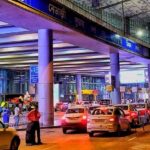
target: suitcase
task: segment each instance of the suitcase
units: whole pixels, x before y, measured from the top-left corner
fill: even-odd
[[[34,130],[35,126],[34,128],[34,123],[30,122],[32,123],[28,123],[27,125],[26,134],[26,144],[34,144],[35,142],[35,128]]]

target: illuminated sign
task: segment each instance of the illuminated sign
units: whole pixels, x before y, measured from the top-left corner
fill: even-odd
[[[123,83],[145,83],[145,74],[144,70],[140,70],[136,71],[124,71],[120,72],[120,82]]]
[[[38,83],[38,66],[36,65],[31,65],[30,68],[30,83],[33,84],[34,84]]]

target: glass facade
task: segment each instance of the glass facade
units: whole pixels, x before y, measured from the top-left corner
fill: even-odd
[[[127,21],[126,18],[123,19],[122,15],[113,14],[108,11],[107,11],[103,9],[95,9],[95,7],[93,7],[91,2],[90,1],[85,3],[85,1],[77,0],[59,0],[59,2],[60,2],[67,6],[76,11],[84,16],[85,16],[92,20],[96,17],[95,21],[96,20],[98,19],[104,23],[101,24],[106,24],[103,26],[109,27],[107,28],[112,27],[111,26],[120,31],[123,33],[127,31],[126,30],[127,27],[129,32],[126,34],[130,34],[133,37],[140,40],[145,43],[150,44],[150,31],[149,33],[150,28],[149,23],[147,23],[136,18],[137,19],[132,19],[132,18]],[[137,32],[140,28],[144,34],[142,36],[138,36],[137,33]]]
[[[14,94],[19,95],[19,94],[21,95],[25,93],[27,90],[28,92],[29,82],[29,71],[19,71],[0,69],[0,89],[1,99],[3,99],[7,98],[7,95],[16,95]]]
[[[30,86],[29,79],[29,71],[24,71],[18,70],[16,71],[12,70],[0,69],[0,100],[10,98],[10,96],[18,95],[24,95],[28,90],[29,92],[29,84]],[[108,99],[110,95],[108,94],[110,93],[105,90],[105,79],[102,77],[91,76],[81,75],[81,81],[82,91],[86,91],[87,93],[82,92],[82,99],[85,100],[91,100],[89,101],[95,100],[94,94],[93,94],[95,90],[97,92],[96,96],[96,100],[104,99]],[[59,85],[59,100],[62,101],[75,101],[77,97],[77,80],[76,75],[72,74],[59,74],[55,73],[54,76],[54,83],[60,84]],[[142,93],[141,89],[145,88],[146,90],[148,87],[148,83],[146,82],[144,83],[121,84],[121,86],[125,86],[126,90],[123,94],[122,98],[129,99],[135,99],[135,95],[136,94],[132,92],[132,87],[137,87],[138,91],[136,93]],[[138,95],[137,98],[138,100]]]
[[[76,99],[77,91],[76,83],[77,79],[76,80],[76,75],[60,74],[55,74],[54,78],[54,82],[60,84],[60,100],[63,101],[74,101]],[[82,90],[95,90],[99,91],[97,97],[97,99],[102,99],[104,94],[105,88],[105,83],[104,78],[100,77],[85,76],[81,76],[81,77]],[[93,99],[93,95],[83,95],[83,99],[86,100],[88,100]]]

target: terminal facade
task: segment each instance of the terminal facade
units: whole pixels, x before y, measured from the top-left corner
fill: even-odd
[[[20,27],[21,29],[16,28],[27,35],[22,40],[17,34],[11,37],[12,33],[6,33],[9,37],[3,39],[1,49],[7,49],[7,52],[3,52],[3,54],[10,52],[10,47],[14,47],[14,51],[11,51],[18,60],[18,63],[12,62],[13,65],[14,63],[13,70],[11,64],[6,63],[2,64],[1,75],[1,95],[14,94],[22,94],[30,90],[29,87],[33,86],[34,90],[33,94],[37,96],[40,111],[43,115],[42,120],[43,124],[53,124],[54,109],[53,111],[54,100],[53,98],[54,84],[59,84],[60,92],[59,98],[63,101],[67,100],[72,101],[76,99],[81,100],[91,100],[95,97],[90,97],[91,93],[87,94],[84,90],[93,90],[93,94],[97,89],[95,100],[100,99],[111,98],[113,104],[121,103],[121,99],[123,96],[120,91],[120,70],[127,70],[129,66],[135,65],[135,68],[146,70],[148,81],[138,84],[130,84],[130,88],[138,86],[136,94],[140,89],[148,93],[148,87],[150,75],[149,64],[150,52],[149,54],[150,46],[150,36],[149,23],[143,22],[124,16],[123,20],[117,14],[115,18],[113,14],[103,11],[99,12],[99,18],[96,13],[88,7],[81,9],[82,4],[72,3],[69,1],[47,1],[37,0],[39,1],[19,0],[1,1],[2,7],[2,14],[0,19],[4,22],[9,23],[4,27]],[[32,85],[30,81],[30,65],[38,65],[38,80]],[[138,28],[146,25],[146,28],[142,28],[146,33],[143,38],[136,38],[134,28],[137,24]],[[67,54],[67,46],[57,47],[53,46],[62,43],[65,45],[65,43],[71,43],[74,51],[63,60],[62,58]],[[105,75],[109,73],[109,71],[111,80],[109,84],[113,87],[111,91],[106,91]],[[80,48],[81,49],[76,60],[78,64],[76,68],[73,63],[73,53]],[[94,54],[93,59],[90,63],[79,62],[82,61],[87,61],[88,57]],[[27,49],[32,51],[29,58],[23,58],[23,54],[24,56],[30,52]],[[66,52],[59,58],[60,54],[55,53],[60,50]],[[86,49],[92,50],[94,52],[85,52],[84,56],[80,53],[87,50]],[[62,64],[65,59],[70,60],[69,64]],[[21,51],[17,53],[17,49],[22,48],[22,47],[27,48]],[[16,67],[20,60],[20,67]],[[17,44],[16,40],[21,40]],[[92,64],[95,60],[97,64]],[[60,68],[61,63],[64,68]],[[3,12],[7,10],[7,14]],[[18,54],[22,56],[17,57]],[[130,90],[128,94],[132,93]],[[22,62],[21,58],[24,59]],[[78,7],[80,8],[76,11]],[[34,53],[36,49],[36,54]],[[140,65],[140,63],[145,65]]]

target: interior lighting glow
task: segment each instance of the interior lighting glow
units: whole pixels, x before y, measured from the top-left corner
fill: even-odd
[[[115,35],[116,38],[120,38],[120,35],[116,34]]]
[[[142,30],[138,30],[137,32],[137,36],[141,37],[142,35],[143,37],[143,31]]]

